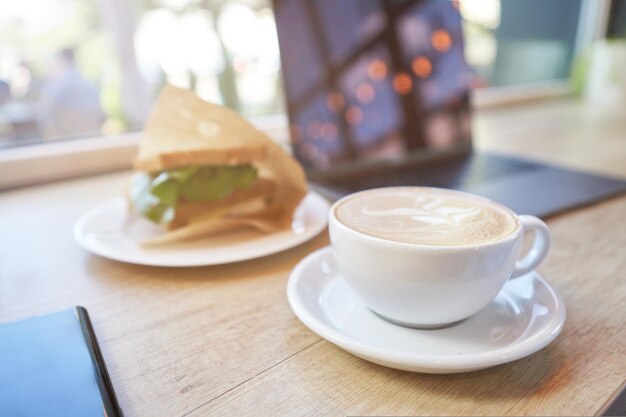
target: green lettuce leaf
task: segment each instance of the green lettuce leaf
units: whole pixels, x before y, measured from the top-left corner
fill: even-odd
[[[161,203],[170,206],[175,206],[178,200],[180,188],[180,183],[176,179],[169,176],[165,172],[158,175],[150,184],[150,190],[151,194],[158,198]]]
[[[181,184],[180,192],[182,197],[189,201],[217,201],[227,197],[236,190],[248,188],[252,184],[256,178],[257,173],[253,167],[247,165],[245,166],[219,166],[203,167]]]
[[[242,165],[234,166],[223,165],[219,166],[194,166],[165,171],[153,176],[143,173],[137,173],[133,176],[130,195],[133,202],[138,211],[153,222],[161,224],[168,224],[175,216],[176,205],[181,198],[191,202],[212,201],[218,201],[227,197],[236,190],[249,188],[254,182],[258,174],[256,168],[250,165]]]

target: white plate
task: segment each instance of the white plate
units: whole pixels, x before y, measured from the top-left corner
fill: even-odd
[[[82,215],[74,227],[74,237],[82,247],[98,255],[119,261],[144,265],[178,267],[204,266],[229,263],[256,258],[276,253],[296,246],[309,240],[318,234],[326,227],[329,203],[317,193],[311,191],[304,199],[296,211],[291,229],[270,234],[266,234],[247,228],[206,238],[151,248],[144,248],[138,244],[140,236],[152,233],[154,228],[147,220],[132,222],[133,227],[129,226],[126,201],[122,198],[115,199],[97,206]]]
[[[565,307],[561,298],[539,274],[534,272],[509,281],[491,304],[475,315],[453,326],[435,330],[418,330],[391,324],[370,311],[353,293],[338,272],[329,246],[311,254],[301,261],[292,272],[288,284],[288,300],[294,312],[305,325],[322,337],[353,354],[369,361],[397,369],[428,373],[453,373],[477,370],[513,361],[531,354],[545,347],[558,335],[565,321]]]

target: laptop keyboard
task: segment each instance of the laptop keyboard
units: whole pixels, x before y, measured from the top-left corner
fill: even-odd
[[[432,164],[389,168],[385,171],[370,174],[338,183],[339,187],[353,191],[387,186],[414,185],[453,188],[460,188],[520,173],[541,168],[543,165],[503,156],[477,153],[461,160],[442,161]]]

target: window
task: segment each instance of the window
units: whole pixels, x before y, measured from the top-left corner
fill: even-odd
[[[581,0],[525,0],[521,2],[514,0],[464,0],[460,2],[461,12],[465,20],[466,58],[480,76],[484,86],[499,86],[568,78],[574,56],[578,25],[580,18]]]
[[[192,88],[205,99],[225,104],[248,116],[274,114],[282,110],[279,52],[272,11],[267,0],[251,1],[163,0],[21,0],[16,2],[2,2],[0,8],[0,148],[82,137],[106,136],[140,129],[156,94],[165,81],[184,87]]]
[[[1,2],[0,7],[0,149],[63,139],[113,135],[140,130],[156,93],[164,82],[191,88],[204,98],[225,104],[250,117],[284,113],[283,92],[277,36],[270,0],[21,0]],[[577,41],[587,0],[463,0],[458,3],[465,21],[466,57],[480,77],[476,87],[514,85],[568,78],[576,51]],[[611,13],[620,15],[609,23],[609,29],[615,37],[620,34],[624,0],[614,0]],[[338,54],[349,40],[338,39],[335,45]],[[604,2],[592,0],[591,8]]]

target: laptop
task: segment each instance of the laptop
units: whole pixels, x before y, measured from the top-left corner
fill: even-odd
[[[473,151],[471,136],[470,88],[475,78],[464,57],[461,17],[455,2],[436,0],[315,0],[275,0],[274,4],[291,138],[294,154],[304,167],[314,188],[333,199],[358,190],[397,185],[434,186],[461,190],[481,195],[504,204],[519,213],[546,216],[603,199],[626,191],[626,181],[566,169],[502,155]]]

